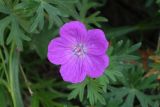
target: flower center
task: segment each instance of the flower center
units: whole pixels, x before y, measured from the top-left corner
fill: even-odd
[[[86,54],[86,46],[85,48],[84,44],[80,44],[82,43],[78,44],[74,47],[73,51],[74,55],[78,56],[78,57],[82,56]]]

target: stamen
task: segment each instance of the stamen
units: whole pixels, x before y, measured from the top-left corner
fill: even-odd
[[[78,56],[79,57],[85,55],[86,51],[86,49],[84,45],[82,44],[78,44],[74,47],[73,51],[74,55]]]

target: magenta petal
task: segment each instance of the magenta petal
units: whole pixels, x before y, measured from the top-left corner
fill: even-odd
[[[86,56],[85,62],[85,66],[87,73],[88,76],[94,78],[100,77],[108,66],[109,64],[109,57],[105,55],[101,56],[95,56],[91,55],[87,57]]]
[[[108,47],[108,42],[105,37],[105,35],[103,31],[99,29],[92,29],[94,30],[89,30],[88,33],[88,39],[87,46],[89,55],[90,54],[97,55],[101,55],[105,53]]]
[[[69,62],[61,66],[60,72],[62,77],[64,81],[74,83],[79,83],[83,81],[85,79],[86,75],[86,71],[84,71],[83,64],[83,60],[81,59],[75,58],[77,57],[73,57],[68,61]]]
[[[54,39],[49,43],[48,48],[48,55],[47,53],[48,59],[49,61],[54,64],[63,64],[67,62],[72,56],[72,52],[71,50],[73,43],[70,42],[63,38],[57,38],[55,39]]]
[[[85,40],[87,36],[87,29],[86,29],[84,24],[82,22],[76,21],[73,21],[69,22],[63,25],[60,30],[60,36],[67,38],[65,39],[70,39],[71,40],[75,38],[77,38],[75,39],[79,42],[81,41],[85,41]]]

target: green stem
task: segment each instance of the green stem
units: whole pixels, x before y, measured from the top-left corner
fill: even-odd
[[[25,74],[22,66],[20,64],[20,69],[22,73],[22,75],[24,78],[24,80],[28,89],[30,94],[31,94],[32,97],[33,93],[33,92],[30,87],[30,83],[27,78]]]
[[[4,69],[5,75],[7,79],[7,82],[9,80],[8,73],[7,74],[7,69],[4,58],[3,57],[1,49],[0,52],[0,57],[2,61],[2,64]]]
[[[4,85],[6,89],[7,88],[9,90],[7,82],[2,79],[0,79],[0,85]]]
[[[13,42],[12,44],[9,58],[9,78],[10,82],[9,80],[10,87],[10,91],[13,102],[14,107],[24,107],[20,91],[19,80],[19,53],[17,52],[15,52],[15,46]]]

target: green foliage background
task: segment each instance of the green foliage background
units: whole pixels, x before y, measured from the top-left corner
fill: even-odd
[[[84,107],[160,107],[160,84],[157,80],[157,75],[152,75],[148,77],[144,76],[148,71],[143,68],[141,61],[141,57],[137,50],[142,46],[141,42],[134,44],[132,40],[127,35],[133,32],[138,32],[148,30],[158,29],[160,25],[160,18],[158,9],[160,5],[160,0],[146,0],[144,5],[148,10],[150,17],[133,25],[116,27],[112,27],[106,24],[108,20],[107,18],[103,17],[99,10],[99,8],[105,5],[109,1],[105,0],[0,0],[0,107],[79,107],[83,106]],[[97,27],[103,29],[106,33],[106,37],[110,42],[110,46],[106,54],[108,54],[110,58],[110,63],[109,68],[107,68],[103,76],[96,79],[86,78],[86,80],[79,84],[70,84],[63,81],[59,75],[58,70],[60,68],[51,64],[46,60],[47,47],[50,40],[57,36],[60,26],[67,22],[74,20],[79,20],[85,23],[88,29]],[[157,10],[154,14],[149,10],[156,5]],[[160,55],[160,50],[158,47],[154,54]],[[156,65],[157,69],[160,65],[160,63]]]

